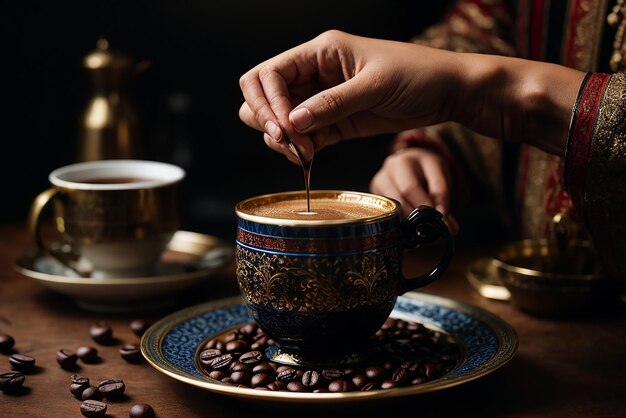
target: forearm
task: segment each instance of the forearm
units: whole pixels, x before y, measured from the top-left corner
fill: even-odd
[[[460,88],[452,118],[481,134],[495,137],[507,141],[527,143],[552,154],[563,156],[566,147],[567,135],[574,103],[581,83],[585,73],[558,65],[514,58],[476,54],[459,54],[461,74]]]

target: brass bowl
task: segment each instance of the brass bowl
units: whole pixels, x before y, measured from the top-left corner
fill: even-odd
[[[570,242],[566,249],[561,249],[557,245],[546,240],[522,240],[504,246],[497,253],[492,262],[498,279],[510,291],[510,302],[519,309],[533,314],[570,314],[590,308],[610,296],[611,283],[605,275],[591,243],[587,241]]]

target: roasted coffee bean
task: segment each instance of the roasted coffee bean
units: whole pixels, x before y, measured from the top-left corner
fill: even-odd
[[[451,371],[460,362],[462,350],[444,333],[436,333],[422,326],[417,326],[407,321],[392,319],[386,323],[386,330],[380,329],[377,335],[381,348],[375,348],[370,360],[362,368],[358,366],[341,368],[305,369],[283,365],[267,360],[263,354],[268,346],[273,343],[257,326],[241,327],[227,336],[227,342],[217,339],[207,342],[200,354],[200,362],[212,378],[241,387],[251,387],[261,390],[307,392],[343,392],[357,390],[365,391],[391,388],[424,383]],[[232,358],[224,357],[223,351],[205,352],[203,351],[224,347],[228,344]],[[254,341],[251,347],[258,348],[242,353],[238,352],[242,341],[247,344]],[[420,338],[413,338],[419,334]]]
[[[86,417],[100,417],[105,416],[107,409],[107,405],[103,402],[96,400],[86,400],[81,403],[80,410],[81,414]]]
[[[25,377],[24,374],[18,371],[10,371],[6,372],[0,373],[0,390],[4,392],[11,393],[19,390],[23,385],[25,381]]]
[[[242,363],[251,366],[253,366],[259,363],[264,359],[263,354],[259,351],[250,351],[241,355],[239,359]]]
[[[381,330],[386,331],[388,330],[396,327],[396,320],[393,318],[388,318],[383,324],[380,328]]]
[[[274,377],[272,375],[264,373],[257,373],[252,377],[251,384],[253,388],[255,388],[261,386],[265,386],[269,384],[273,381],[274,381]]]
[[[76,349],[76,354],[79,359],[86,363],[97,363],[100,359],[98,355],[98,351],[95,347],[89,346],[81,346]]]
[[[231,332],[224,337],[224,341],[227,345],[227,343],[235,340],[240,338],[239,334],[236,332]]]
[[[74,374],[70,376],[70,379],[72,383],[83,384],[89,385],[89,378],[76,374]]]
[[[216,370],[209,372],[209,377],[210,377],[216,380],[222,380],[225,376],[225,375],[222,371]]]
[[[296,369],[287,366],[287,367],[277,369],[276,380],[285,383],[291,382],[297,375],[297,373]]]
[[[155,413],[151,405],[144,403],[139,403],[141,404],[136,404],[132,406],[129,412],[129,418],[151,418],[155,417]]]
[[[72,383],[70,384],[69,389],[70,393],[76,397],[76,398],[80,399],[84,391],[89,387],[89,383],[87,382],[86,384]]]
[[[95,386],[90,386],[83,390],[83,391],[81,395],[81,400],[100,400],[102,399],[102,395],[98,389],[99,388],[93,387]]]
[[[385,371],[390,372],[390,371],[395,369],[395,368],[394,364],[390,361],[384,361],[382,365],[382,367],[384,370]]]
[[[227,353],[229,354],[224,354],[214,358],[210,365],[211,369],[228,369],[228,368],[233,361],[234,359],[232,355],[233,354]]]
[[[126,362],[131,363],[137,363],[141,362],[142,358],[143,358],[141,354],[139,346],[135,344],[125,344],[119,348],[119,352],[121,356]]]
[[[96,342],[100,344],[107,345],[113,343],[113,331],[111,327],[108,323],[103,321],[99,321],[90,327],[90,335],[92,339]]]
[[[351,381],[341,380],[333,380],[333,381],[329,383],[328,388],[329,391],[334,393],[339,392],[347,392],[352,391],[355,389],[353,384]]]
[[[252,336],[256,334],[258,330],[259,329],[257,324],[253,322],[252,322],[245,325],[239,329],[239,332],[244,335],[247,335]]]
[[[248,386],[250,386],[252,378],[250,374],[244,371],[234,371],[230,376],[231,379],[233,383]]]
[[[62,368],[67,369],[71,369],[75,367],[78,359],[76,353],[70,350],[66,349],[59,349],[56,354],[56,361]]]
[[[323,377],[330,381],[340,379],[344,376],[344,372],[338,369],[324,369],[322,372]]]
[[[229,353],[240,353],[238,354],[244,353],[250,350],[250,348],[249,344],[244,341],[240,339],[238,339],[231,341],[227,342],[225,347],[225,351]]]
[[[139,337],[141,337],[150,326],[151,324],[147,321],[143,319],[135,319],[130,322],[129,326],[132,332]]]
[[[319,374],[317,371],[313,370],[308,370],[303,373],[301,380],[302,379],[303,386],[304,385],[308,387],[312,387],[316,385],[318,382],[319,378]]]
[[[372,367],[368,367],[365,371],[365,374],[368,379],[372,381],[376,381],[377,382],[383,380],[385,372],[383,367],[377,366],[370,366]]]
[[[306,391],[306,387],[300,382],[296,381],[291,381],[286,386],[288,391],[293,392],[302,392]]]
[[[13,347],[15,343],[15,341],[13,337],[7,334],[1,333],[0,334],[0,352],[9,352]]]
[[[398,384],[394,381],[389,379],[385,379],[381,384],[381,389],[389,389],[398,387]]]
[[[411,380],[411,382],[412,385],[418,385],[426,382],[427,380],[426,378],[422,377],[417,377]]]
[[[270,390],[273,391],[279,391],[284,390],[286,389],[286,385],[284,383],[277,381],[274,381],[265,386]]]
[[[222,353],[220,350],[216,349],[204,349],[200,354],[200,360],[201,364],[205,365],[210,365],[215,358],[220,356]]]
[[[214,338],[209,340],[204,344],[203,350],[210,349],[215,349],[218,342],[220,342],[218,339]]]
[[[103,381],[98,384],[98,389],[102,395],[104,397],[111,400],[121,399],[125,390],[125,385],[122,379],[109,379]]]
[[[356,388],[356,389],[360,390],[369,382],[364,374],[358,374],[352,377],[352,381]]]
[[[239,361],[235,361],[229,366],[229,370],[231,373],[237,371],[242,371],[252,375],[252,369]]]
[[[412,373],[417,371],[419,366],[417,362],[412,360],[410,361],[406,361],[401,364],[401,367]]]
[[[252,373],[262,373],[273,374],[275,370],[274,369],[270,363],[266,362],[261,362],[253,367],[252,371],[254,372]]]
[[[35,358],[30,356],[19,354],[12,354],[9,359],[9,361],[13,369],[24,372],[31,370],[35,364]]]
[[[75,374],[70,377],[71,382],[69,390],[75,397],[80,398],[84,390],[88,388],[90,384],[89,378],[76,374]]]
[[[351,377],[359,373],[359,370],[356,368],[348,367],[343,369],[344,377]]]
[[[397,368],[393,373],[391,378],[396,384],[401,385],[407,380],[408,374],[406,369],[402,368]]]

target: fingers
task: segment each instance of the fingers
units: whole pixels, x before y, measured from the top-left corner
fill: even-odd
[[[362,71],[350,79],[320,92],[307,99],[289,113],[289,120],[297,132],[303,133],[310,132],[338,123],[357,113],[374,107],[379,99],[380,91],[371,88],[373,84],[371,75],[366,71]]]
[[[449,173],[442,160],[437,154],[428,151],[423,153],[420,160],[423,173],[426,181],[428,192],[433,202],[435,208],[444,215],[448,214],[450,206],[449,185]]]
[[[409,214],[413,209],[420,205],[424,205],[433,206],[433,202],[426,189],[426,182],[421,167],[412,160],[399,155],[392,155],[386,159],[381,169],[372,180],[371,187],[374,192],[380,194],[394,198],[402,203],[402,211],[405,216]]]
[[[373,178],[370,184],[370,188],[372,192],[394,198],[402,204],[402,212],[405,217],[415,208],[421,205],[427,205],[435,208],[443,214],[443,220],[447,225],[452,234],[457,234],[459,229],[458,222],[449,212],[449,176],[442,160],[438,155],[428,150],[416,148],[403,151],[402,153],[389,156],[385,161],[382,168]]]
[[[239,113],[240,119],[249,126],[265,133],[273,142],[280,143],[286,140],[286,135],[293,142],[305,159],[309,160],[313,158],[314,150],[310,138],[306,135],[300,134],[291,128],[288,118],[289,113],[293,107],[291,102],[288,81],[292,80],[298,73],[297,69],[292,68],[296,64],[290,65],[287,59],[280,56],[274,60],[276,63],[269,63],[259,66],[240,77],[240,85],[245,101],[240,108]],[[289,150],[283,146],[278,147],[270,145],[272,149],[279,150],[288,156]]]

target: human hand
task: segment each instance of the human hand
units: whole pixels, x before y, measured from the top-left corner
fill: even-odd
[[[405,218],[415,208],[421,205],[427,205],[435,208],[444,215],[444,220],[452,234],[457,234],[459,229],[458,223],[450,212],[450,192],[451,176],[447,166],[439,154],[426,148],[408,148],[392,154],[385,159],[381,168],[372,179],[370,185],[370,190],[374,193],[396,199],[401,203],[402,213]]]
[[[308,161],[312,158],[314,151],[344,139],[396,132],[413,127],[433,124],[447,119],[456,100],[459,66],[454,53],[409,43],[360,37],[332,30],[263,62],[247,72],[240,79],[240,85],[245,101],[238,112],[241,120],[249,126],[264,133],[264,140],[269,147],[286,155],[296,163],[295,159],[285,146],[283,128]]]

